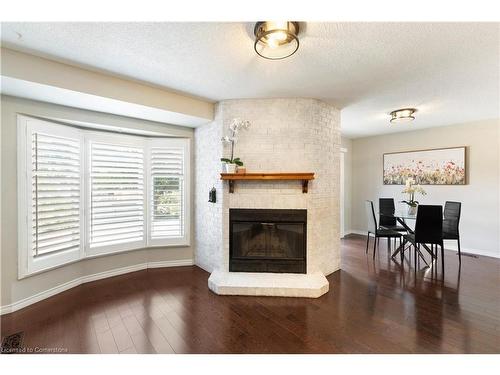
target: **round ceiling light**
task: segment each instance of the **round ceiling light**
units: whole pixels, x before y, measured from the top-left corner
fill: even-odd
[[[299,31],[299,22],[281,21],[262,21],[256,23],[254,30],[255,38],[254,48],[256,53],[260,56],[267,59],[276,60],[283,59],[292,55],[299,49],[299,40],[297,36]]]
[[[403,108],[405,109],[401,109],[395,110],[390,113],[391,117],[390,122],[392,123],[409,122],[414,120],[415,118],[413,115],[417,110],[413,108]]]

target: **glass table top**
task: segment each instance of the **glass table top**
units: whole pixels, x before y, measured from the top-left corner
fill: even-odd
[[[398,218],[403,219],[415,220],[417,215],[415,214],[410,214],[406,211],[402,210],[403,211],[397,211],[393,214],[381,213],[379,212],[380,215],[385,216]]]

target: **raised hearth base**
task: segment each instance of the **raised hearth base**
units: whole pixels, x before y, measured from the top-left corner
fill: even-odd
[[[211,290],[217,294],[222,295],[272,296],[317,298],[329,291],[329,282],[322,273],[306,274],[272,273],[261,273],[229,272],[216,270],[209,276],[208,285]]]

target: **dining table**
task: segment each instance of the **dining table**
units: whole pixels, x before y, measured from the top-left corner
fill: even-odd
[[[416,220],[417,214],[413,214],[403,210],[401,211],[396,211],[393,213],[384,213],[380,212],[379,214],[383,216],[395,218],[400,225],[410,234],[414,234],[414,230],[408,225],[407,220]],[[396,248],[394,252],[391,254],[391,258],[393,258],[402,251],[404,251],[404,248],[407,242],[403,241],[400,246]],[[422,247],[428,252],[432,260],[436,257],[433,252],[426,244],[422,244]],[[428,265],[425,259],[419,250],[417,250],[420,256],[427,265]]]

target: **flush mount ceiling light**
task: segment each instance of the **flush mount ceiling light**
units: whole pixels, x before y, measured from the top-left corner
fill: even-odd
[[[297,36],[299,31],[299,22],[281,21],[262,21],[256,23],[254,30],[255,38],[254,48],[257,54],[262,57],[267,59],[276,60],[283,59],[292,55],[299,49],[299,41]]]
[[[414,120],[416,118],[412,115],[416,112],[416,109],[412,108],[403,108],[405,109],[401,109],[395,110],[390,113],[391,117],[390,122],[393,123],[409,122]]]

